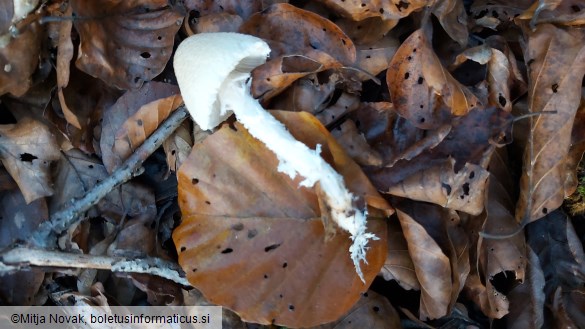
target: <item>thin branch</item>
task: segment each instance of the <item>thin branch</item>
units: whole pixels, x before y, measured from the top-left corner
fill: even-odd
[[[139,146],[127,160],[106,179],[96,185],[81,198],[72,200],[70,205],[66,208],[53,214],[48,221],[43,222],[33,233],[30,241],[34,246],[47,248],[54,248],[57,236],[82,219],[84,213],[97,203],[116,187],[128,181],[132,178],[142,173],[143,170],[142,165],[145,159],[161,146],[162,143],[179,127],[189,114],[184,106],[181,106],[170,115],[168,119],[163,122],[154,133],[145,140],[143,144]]]
[[[72,268],[81,268],[88,269],[109,270],[113,272],[134,273],[141,273],[155,275],[172,281],[184,286],[191,286],[184,276],[184,273],[178,264],[158,258],[144,258],[130,259],[123,257],[117,257],[101,256],[54,251],[50,251],[42,249],[19,246],[8,250],[0,254],[0,275],[6,274],[28,268],[32,266],[39,267]]]

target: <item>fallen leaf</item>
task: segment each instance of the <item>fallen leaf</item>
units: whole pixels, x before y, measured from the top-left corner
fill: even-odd
[[[364,136],[360,134],[354,122],[350,120],[347,120],[339,126],[331,131],[332,134],[336,139],[344,148],[348,155],[358,164],[363,165],[378,166],[382,164],[382,160],[380,154],[371,148],[367,143]]]
[[[27,203],[31,202],[42,197],[52,195],[54,191],[52,187],[50,173],[50,162],[59,159],[59,148],[53,135],[45,125],[37,121],[25,118],[16,124],[6,125],[0,125],[0,159],[6,169],[17,183]]]
[[[169,172],[176,172],[182,163],[187,160],[192,148],[194,142],[191,134],[190,123],[186,121],[170,136],[163,143],[163,148],[165,152]]]
[[[270,44],[272,52],[270,56],[277,56],[303,53],[310,49],[316,50],[326,53],[343,64],[349,65],[356,61],[356,50],[352,41],[344,34],[342,30],[329,20],[316,14],[293,6],[286,3],[281,3],[273,5],[262,11],[251,16],[242,26],[239,32],[256,36],[264,39]]]
[[[383,278],[388,281],[395,280],[400,286],[406,290],[421,290],[420,284],[417,278],[413,261],[409,253],[407,242],[399,222],[395,220],[391,220],[388,224],[388,253],[386,261],[381,271]]]
[[[332,0],[319,0],[336,12],[345,17],[350,18],[355,21],[360,21],[370,17],[380,17],[386,20],[396,20],[408,16],[414,11],[418,10],[428,5],[428,2],[423,0],[400,1],[394,0],[375,0],[366,2],[359,0],[336,1]]]
[[[126,159],[127,153],[120,154],[115,148],[116,143],[123,143],[116,140],[118,132],[130,120],[128,125],[138,128],[141,122],[142,125],[149,124],[149,131],[152,131],[152,127],[160,123],[159,113],[156,107],[157,103],[153,103],[154,107],[152,111],[147,107],[141,112],[142,107],[152,102],[179,94],[179,88],[175,85],[158,82],[151,82],[143,85],[140,89],[133,91],[128,91],[123,95],[110,107],[106,108],[103,115],[102,130],[100,141],[100,147],[104,164],[110,173]],[[161,110],[168,112],[168,107],[163,106]],[[132,136],[132,140],[141,139],[140,136],[136,137]],[[134,131],[135,133],[140,134],[140,131]],[[144,131],[142,133],[143,137],[146,135]],[[135,147],[133,144],[125,144]],[[149,119],[143,118],[145,115]]]
[[[375,233],[380,239],[371,243],[367,255],[368,263],[363,269],[367,285],[363,284],[356,274],[348,253],[351,241],[346,233],[340,232],[327,241],[315,191],[297,185],[303,178],[290,179],[286,174],[277,172],[277,159],[264,145],[249,135],[239,123],[223,127],[200,144],[196,145],[188,160],[179,170],[179,202],[183,215],[183,222],[173,233],[180,263],[187,274],[187,278],[213,303],[225,306],[237,312],[244,321],[291,326],[310,326],[335,321],[352,307],[383,265],[386,255],[386,228],[383,220],[368,220],[368,231]],[[316,143],[322,144],[322,154],[344,178],[350,190],[370,203],[383,208],[383,212],[370,207],[369,215],[383,217],[392,211],[370,184],[356,164],[352,162],[317,120],[308,113],[273,111],[273,115],[286,124],[293,136],[313,149]]]
[[[419,29],[410,35],[397,50],[388,67],[386,79],[395,109],[402,116],[408,119],[416,126],[423,129],[430,129],[435,128],[450,121],[452,115],[461,117],[473,109],[481,106],[478,99],[464,86],[455,80],[447,70],[443,67],[423,29]]]
[[[564,164],[571,142],[571,130],[581,97],[581,86],[574,82],[582,80],[585,73],[585,47],[581,41],[585,38],[585,31],[578,29],[562,29],[549,24],[538,25],[535,31],[525,31],[528,42],[525,57],[529,71],[529,107],[532,113],[544,111],[555,111],[555,114],[545,114],[532,118],[528,141],[524,154],[524,169],[520,182],[520,196],[516,208],[516,217],[518,221],[526,220],[530,222],[537,220],[560,206],[564,200],[565,168]]]
[[[5,45],[0,46],[0,95],[9,93],[17,97],[23,96],[27,92],[30,87],[32,82],[31,77],[36,69],[39,62],[40,42],[42,36],[38,23],[33,23],[24,28],[15,38],[10,38]],[[0,25],[9,25],[1,21]],[[0,32],[5,33],[5,29],[1,29]],[[8,5],[9,8],[13,6]],[[3,43],[1,39],[0,43]]]
[[[253,14],[263,9],[262,6],[263,1],[258,0],[244,1],[244,2],[237,0],[185,0],[184,3],[185,7],[189,10],[196,11],[202,16],[221,13],[225,13],[239,16],[246,19]]]
[[[438,19],[440,24],[450,37],[462,46],[467,45],[468,40],[467,15],[464,6],[464,2],[459,0],[446,0],[436,2],[432,8],[432,12]]]
[[[87,1],[73,0],[71,4],[75,15],[86,18],[74,21],[75,27],[80,36],[79,54],[75,65],[81,70],[121,89],[136,89],[141,87],[143,83],[151,80],[162,72],[171,55],[174,42],[174,37],[181,25],[183,15],[174,7],[169,6],[167,1],[159,0],[120,2],[111,0]]]

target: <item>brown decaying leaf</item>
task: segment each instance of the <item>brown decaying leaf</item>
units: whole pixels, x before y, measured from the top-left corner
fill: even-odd
[[[73,26],[73,20],[64,20],[59,27],[59,38],[58,42],[56,66],[58,94],[59,101],[64,115],[67,122],[78,129],[82,129],[82,125],[76,115],[67,105],[62,89],[66,87],[69,83],[70,73],[70,63],[74,54],[74,46],[71,37],[71,33]],[[67,8],[63,14],[65,16],[70,17],[72,14],[72,7],[67,3]]]
[[[100,142],[102,157],[104,164],[110,173],[123,162],[125,153],[119,154],[114,146],[119,143],[116,138],[120,130],[129,119],[131,122],[127,124],[133,127],[139,127],[141,121],[143,125],[149,125],[149,131],[152,131],[152,126],[157,126],[160,122],[158,110],[154,102],[155,108],[151,111],[144,110],[144,112],[139,111],[142,107],[152,102],[179,94],[179,88],[175,85],[157,82],[150,82],[142,86],[139,90],[127,92],[117,100],[115,104],[105,110],[103,115],[102,130]],[[161,110],[168,112],[168,106],[163,106]],[[131,140],[137,140],[141,136],[137,135],[137,137],[131,136]],[[148,120],[144,118],[139,119],[145,115],[150,118]],[[137,147],[133,144],[125,144],[130,146]],[[136,115],[136,120],[131,119]],[[139,131],[134,131],[134,133],[139,133]],[[117,147],[121,148],[123,144]]]
[[[194,24],[190,24],[191,29],[196,33],[230,32],[237,32],[242,24],[243,24],[243,20],[240,16],[223,12],[219,13],[206,15],[202,17],[197,18]]]
[[[336,320],[350,309],[378,273],[386,258],[386,224],[379,220],[369,220],[368,230],[381,238],[371,244],[367,254],[368,264],[363,268],[367,285],[362,283],[355,272],[347,250],[351,242],[347,234],[342,231],[326,242],[315,191],[297,185],[303,179],[298,177],[294,181],[276,170],[278,161],[274,155],[248,133],[238,122],[231,126],[226,125],[195,147],[188,160],[179,169],[179,201],[183,215],[183,222],[173,233],[180,263],[184,269],[190,282],[212,302],[233,309],[246,321],[277,324],[295,327],[316,325]],[[296,138],[312,148],[318,143],[322,145],[322,154],[344,178],[346,185],[354,194],[383,209],[369,208],[369,215],[383,217],[393,212],[368,181],[357,165],[348,157],[320,123],[308,113],[273,111],[278,120],[282,121]]]
[[[421,290],[421,287],[416,275],[413,261],[408,250],[408,245],[399,222],[397,220],[391,219],[388,225],[388,253],[386,261],[381,271],[381,274],[386,281],[394,280],[403,288],[407,290],[415,289],[416,290]]]
[[[430,202],[437,204],[450,209],[462,211],[474,215],[478,215],[483,211],[486,189],[487,180],[489,173],[484,169],[477,165],[466,163],[464,167],[455,173],[455,161],[452,157],[447,160],[432,167],[420,171],[410,176],[396,185],[391,186],[383,192],[397,196],[406,197],[415,200]]]
[[[357,57],[355,66],[367,72],[373,76],[376,76],[386,69],[390,60],[391,60],[399,46],[398,40],[390,35],[374,43],[367,45],[357,45]]]
[[[286,3],[275,4],[264,10],[251,16],[241,27],[239,32],[254,35],[267,41],[270,45],[272,51],[271,56],[279,56],[289,54],[303,54],[310,49],[318,50],[328,54],[345,65],[350,65],[356,61],[356,50],[352,41],[342,30],[329,20],[316,14],[293,6]]]
[[[149,137],[168,116],[184,102],[180,94],[175,94],[165,98],[161,98],[141,106],[133,115],[126,120],[116,133],[113,148],[118,157],[122,159],[126,158]]]
[[[324,109],[315,114],[318,120],[324,125],[328,127],[342,119],[346,115],[358,109],[360,105],[360,100],[358,96],[354,94],[343,92],[335,102],[335,103],[328,106]]]
[[[520,20],[530,20],[531,25],[550,23],[551,24],[555,24],[571,26],[581,26],[585,24],[585,6],[580,0],[541,0],[539,1],[534,1],[528,9],[515,19]]]
[[[327,82],[321,83],[316,74],[311,74],[294,82],[290,87],[270,101],[270,108],[280,109],[284,109],[297,112],[304,111],[309,113],[316,114],[323,110],[328,105],[326,101],[330,100],[336,89],[336,79],[329,79]]]
[[[194,142],[191,133],[190,123],[186,121],[170,136],[163,143],[163,148],[165,152],[168,168],[168,172],[176,172],[180,166],[188,157],[191,151]]]
[[[39,61],[40,45],[40,41],[42,36],[38,23],[32,23],[22,30],[18,36],[10,39],[8,43],[0,48],[0,95],[10,93],[17,97],[23,96],[28,90],[31,85],[31,76],[36,69]],[[0,30],[0,34],[4,34],[4,30]]]
[[[80,36],[79,54],[75,65],[83,71],[121,89],[136,89],[141,87],[144,82],[149,81],[162,72],[171,55],[175,35],[180,28],[183,16],[175,7],[170,7],[167,0],[131,1],[122,2],[110,0],[90,1],[72,0],[71,4],[74,14],[84,18],[73,21]]]
[[[356,44],[356,48],[358,45],[365,47],[378,43],[384,39],[387,34],[398,22],[398,20],[383,20],[379,17],[372,17],[360,21],[356,21],[349,19],[345,19],[343,18],[334,20],[335,24],[341,28]],[[398,41],[396,39],[396,47],[393,47],[396,49],[398,45]]]
[[[45,125],[40,122],[25,118],[16,124],[6,125],[0,125],[0,159],[6,169],[17,183],[27,203],[29,203],[39,198],[52,195],[54,191],[52,187],[50,175],[50,162],[59,159],[59,148],[53,135]]]
[[[345,17],[350,18],[355,21],[360,21],[370,17],[380,17],[386,20],[396,20],[408,16],[414,11],[418,10],[429,4],[427,0],[412,0],[407,2],[398,0],[375,0],[371,1],[351,0],[344,1],[324,0],[319,1],[331,8],[336,12]]]
[[[4,248],[12,244],[17,240],[26,241],[41,222],[49,217],[46,203],[44,199],[40,199],[27,204],[21,192],[17,189],[11,189],[13,190],[0,192],[0,217],[2,221],[0,228],[0,247]],[[43,282],[44,272],[38,269],[21,271],[11,274],[4,275],[0,277],[0,302],[5,305],[36,305],[34,298]]]
[[[410,214],[397,207],[396,211],[406,239],[409,253],[414,265],[415,272],[421,287],[421,291],[419,315],[422,320],[439,318],[448,314],[453,288],[452,275],[449,257],[442,251],[440,246],[429,234],[424,226],[416,220],[422,219],[415,215],[421,215],[423,212],[415,212],[415,214]],[[414,212],[411,206],[408,212]],[[432,220],[443,220],[440,217]]]
[[[446,0],[436,2],[432,8],[432,12],[438,19],[443,28],[452,39],[456,41],[462,46],[467,45],[468,38],[467,19],[467,15],[465,10],[463,1],[459,0]]]
[[[510,312],[506,318],[508,324],[508,328],[518,329],[525,328],[541,328],[544,324],[544,307],[545,297],[544,293],[545,279],[539,258],[529,246],[527,249],[527,256],[528,262],[526,279],[523,284],[517,286],[512,290],[508,296],[510,303]]]
[[[332,134],[336,139],[344,148],[348,155],[358,164],[363,165],[378,166],[382,164],[382,160],[380,154],[371,148],[367,142],[364,136],[360,134],[354,122],[349,119],[339,126],[331,131]]]
[[[525,34],[528,41],[524,56],[529,68],[529,105],[531,112],[556,111],[555,114],[540,115],[531,119],[529,138],[524,154],[524,169],[520,182],[520,195],[516,208],[516,220],[521,221],[533,221],[539,219],[560,206],[564,200],[565,168],[565,161],[571,142],[571,130],[581,97],[581,85],[575,81],[582,81],[585,71],[585,44],[581,41],[585,40],[585,31],[581,29],[564,29],[547,24],[537,26],[533,32],[525,28]]]
[[[351,308],[349,312],[338,320],[332,323],[311,328],[312,329],[351,329],[356,328],[356,324],[363,328],[401,328],[400,318],[398,313],[390,303],[387,298],[370,290],[362,295],[356,304]]]
[[[410,35],[402,44],[395,54],[390,63],[387,71],[386,78],[394,106],[400,115],[406,118],[419,128],[426,129],[434,128],[450,121],[451,115],[460,116],[464,115],[472,109],[481,106],[478,99],[464,86],[454,79],[448,71],[443,67],[423,29],[419,29]]]
[[[252,71],[252,80],[251,91],[254,97],[261,98],[263,102],[271,99],[287,88],[295,81],[310,74],[316,73],[333,68],[339,68],[343,65],[326,53],[316,50],[311,49],[300,54],[286,55],[273,58],[266,63],[258,67]]]
[[[199,12],[201,16],[204,16],[212,14],[225,13],[238,15],[244,19],[246,19],[253,14],[263,9],[262,6],[263,1],[259,0],[239,1],[241,0],[185,0],[184,4],[187,9]]]

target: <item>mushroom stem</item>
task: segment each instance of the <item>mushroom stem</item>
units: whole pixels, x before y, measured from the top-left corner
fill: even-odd
[[[349,251],[357,273],[363,282],[365,282],[360,266],[360,260],[367,264],[366,257],[367,245],[369,240],[379,240],[374,234],[366,232],[366,224],[367,212],[354,207],[354,196],[345,187],[343,177],[332,168],[320,155],[321,145],[317,145],[316,150],[311,150],[303,143],[295,139],[281,122],[277,120],[264,109],[258,101],[251,96],[248,82],[249,74],[237,69],[230,74],[230,78],[226,79],[219,92],[220,107],[222,113],[234,112],[237,118],[249,132],[253,136],[265,144],[267,148],[273,152],[279,160],[278,171],[284,173],[293,179],[298,174],[305,178],[299,185],[311,188],[318,181],[325,195],[325,202],[331,209],[332,220],[340,227],[351,234],[352,244]]]

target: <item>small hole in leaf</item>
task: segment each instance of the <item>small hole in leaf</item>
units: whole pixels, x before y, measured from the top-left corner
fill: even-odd
[[[464,183],[462,186],[464,194],[467,195],[469,195],[470,189],[469,183]]]
[[[272,80],[268,77],[267,76],[266,81],[270,81],[269,82]]]
[[[134,83],[136,83],[136,84],[140,82],[141,80],[141,78],[139,77],[135,77],[134,79]]]
[[[382,8],[379,9],[380,14],[384,14],[384,9]]]
[[[268,275],[266,274],[264,274],[264,279],[268,279]]]
[[[452,190],[450,185],[448,184],[443,183],[441,184],[443,189],[444,187],[448,196],[449,195],[450,195]]]
[[[405,80],[409,78],[410,75],[409,72],[406,72],[404,76],[404,78]]]
[[[371,57],[372,56],[368,55],[367,54],[366,59],[370,59]]]
[[[228,254],[233,252],[233,249],[231,248],[227,248],[223,250],[220,252],[223,254]]]
[[[138,126],[142,126],[143,125],[143,121],[140,119],[138,119],[137,122]]]
[[[377,306],[375,306],[371,309],[375,312],[378,313],[380,310],[381,309]]]
[[[290,304],[289,306],[289,310],[294,311],[295,308],[294,305]]]
[[[551,88],[554,93],[557,93],[559,85],[556,83],[552,85]]]
[[[95,167],[92,165],[88,165],[89,170],[90,169],[93,169]]]
[[[151,54],[148,52],[144,52],[140,54],[141,57],[145,59],[147,59],[151,57]]]
[[[504,107],[507,103],[506,98],[501,94],[499,94],[498,100],[501,106]]]
[[[253,229],[251,230],[249,230],[247,235],[248,239],[252,239],[253,238],[258,234],[257,230]]]
[[[176,150],[172,150],[171,153],[171,155],[175,156],[174,155],[176,154]]]
[[[574,12],[580,12],[581,10],[581,8],[580,7],[576,5],[572,5],[571,8]]]
[[[424,106],[422,103],[420,106],[419,104],[419,108],[422,108],[420,109],[424,108]]]
[[[422,84],[424,80],[423,77],[419,77],[417,81],[418,84]]]
[[[265,253],[266,252],[269,252],[278,248],[282,244],[272,244],[274,245],[270,245],[264,248]]]
[[[475,175],[474,171],[471,171],[469,177],[469,179],[473,179],[475,176]]]
[[[343,45],[346,45],[346,43],[345,39],[341,39]]]
[[[285,262],[282,264],[282,268],[286,268],[288,266],[287,262]]]
[[[181,253],[182,252],[186,251],[186,247],[182,246],[180,249]]]
[[[194,274],[197,270],[197,268],[193,268],[192,271]]]
[[[279,294],[279,298],[283,298],[283,295],[281,294]]]
[[[328,30],[326,28],[322,28],[322,31],[325,32]]]
[[[546,215],[548,212],[548,210],[545,206],[542,210],[542,213]]]
[[[199,180],[196,178],[192,178],[192,184],[195,185],[199,183]]]
[[[366,5],[367,4],[363,3],[362,2],[361,7],[366,7]]]
[[[367,293],[363,293],[363,297],[368,297],[368,293],[366,292]]]
[[[233,225],[232,224],[231,229],[232,229],[236,231],[240,231],[244,229],[244,227],[243,223],[238,223]]]
[[[424,117],[421,117],[419,120],[420,123],[424,123],[426,121]]]
[[[410,61],[412,60],[412,56],[407,56],[407,60]]]
[[[493,247],[489,249],[491,250],[489,251],[494,252],[494,248]]]
[[[208,205],[211,205],[210,201],[205,200],[207,201],[204,202]]]
[[[22,153],[20,156],[20,160],[23,161],[28,162],[32,162],[32,161],[37,159],[39,158],[29,153]]]
[[[413,48],[413,53],[416,53],[417,49],[418,48]]]
[[[158,36],[157,39],[157,40],[161,41],[159,40],[162,40],[162,36]]]

